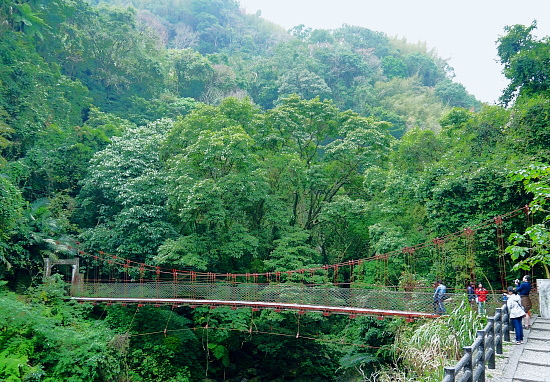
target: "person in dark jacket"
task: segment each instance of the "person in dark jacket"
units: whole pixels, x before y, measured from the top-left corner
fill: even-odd
[[[468,300],[473,311],[474,310],[476,309],[476,300],[475,287],[475,283],[471,282],[469,282],[467,288],[467,294]]]
[[[525,310],[526,314],[524,318],[524,323],[523,327],[527,329],[531,328],[530,322],[532,303],[529,294],[532,288],[531,283],[531,278],[528,274],[523,277],[521,284],[518,279],[516,283],[517,284],[516,291],[519,296],[521,300],[521,304]]]

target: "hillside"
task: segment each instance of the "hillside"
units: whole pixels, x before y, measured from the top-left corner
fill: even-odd
[[[382,32],[349,25],[333,30],[312,30],[302,25],[287,31],[255,14],[245,14],[235,0],[147,0],[98,2],[75,0],[1,0],[0,13],[0,280],[5,280],[3,316],[14,310],[38,319],[1,328],[0,349],[11,349],[0,357],[0,377],[15,380],[62,381],[73,366],[44,348],[44,341],[86,353],[75,365],[91,357],[83,347],[96,342],[100,360],[71,380],[168,381],[201,380],[205,375],[215,380],[333,380],[334,375],[361,380],[358,370],[372,370],[399,360],[390,344],[401,332],[399,323],[362,319],[351,324],[340,318],[303,317],[305,328],[333,342],[346,330],[351,341],[362,341],[367,348],[301,341],[291,336],[282,342],[267,336],[246,337],[250,322],[288,334],[295,331],[296,318],[288,314],[195,310],[144,309],[141,315],[118,306],[75,308],[62,304],[62,287],[57,283],[40,286],[44,258],[73,257],[81,251],[106,253],[153,266],[213,272],[280,272],[336,263],[399,250],[487,221],[531,202],[533,192],[528,183],[545,175],[526,175],[533,162],[542,173],[549,159],[548,127],[547,39],[536,40],[530,33],[537,26],[510,26],[496,44],[509,82],[500,106],[483,105],[455,81],[447,63],[423,45],[390,38]],[[496,288],[519,275],[515,260],[495,244],[497,232],[479,233],[472,248],[445,247],[446,262],[415,274],[404,255],[393,258],[385,276],[394,287],[408,277],[427,287],[438,277],[459,290],[472,278],[486,280]],[[365,265],[337,281],[379,285],[379,270]],[[123,337],[126,332],[161,332],[169,316],[183,333],[165,337]],[[54,342],[72,327],[85,337],[83,325],[94,329],[81,343]],[[221,325],[237,325],[240,331],[221,330],[214,335],[200,330],[210,319]],[[499,236],[525,231],[525,223],[508,221]],[[537,265],[532,275],[543,274]]]

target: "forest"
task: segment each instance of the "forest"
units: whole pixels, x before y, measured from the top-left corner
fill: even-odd
[[[402,255],[393,257],[384,277],[386,285],[399,286],[406,282],[429,288],[438,277],[460,292],[471,278],[485,281],[495,291],[528,270],[535,278],[550,278],[550,234],[545,200],[550,196],[550,39],[533,37],[538,24],[508,26],[494,39],[508,84],[496,106],[481,103],[454,79],[453,68],[424,43],[414,43],[362,27],[345,25],[331,31],[299,25],[288,31],[256,14],[247,14],[235,0],[0,0],[0,379],[7,381],[142,381],[438,381],[444,363],[451,361],[481,318],[466,309],[449,318],[408,323],[403,320],[321,315],[286,312],[177,307],[134,307],[75,304],[67,300],[66,281],[61,274],[43,283],[44,259],[73,258],[81,253],[104,253],[152,266],[218,273],[281,272],[333,264],[398,250],[466,229],[529,204],[529,217],[502,222],[501,246],[495,245],[495,230],[480,232],[469,252],[457,246],[445,249],[450,262],[416,271]],[[380,270],[367,265],[346,276],[359,285],[381,285]],[[461,343],[445,344],[435,354],[428,354],[433,335],[448,338],[455,329],[466,333]]]

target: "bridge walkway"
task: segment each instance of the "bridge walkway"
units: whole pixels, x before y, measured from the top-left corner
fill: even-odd
[[[524,344],[516,346],[513,342],[506,345],[507,348],[504,355],[498,360],[496,370],[492,370],[488,371],[488,382],[550,382],[550,319],[538,317],[536,317],[530,330],[525,330]],[[512,332],[510,335],[513,340],[514,335]]]

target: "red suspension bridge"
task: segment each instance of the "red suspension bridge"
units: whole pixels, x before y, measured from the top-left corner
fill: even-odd
[[[80,250],[74,259],[45,259],[45,276],[50,276],[53,266],[64,265],[72,266],[71,298],[81,302],[120,304],[190,306],[206,305],[210,307],[228,306],[234,309],[246,307],[253,309],[293,310],[298,312],[315,311],[324,314],[370,315],[382,318],[389,316],[399,316],[411,320],[421,317],[434,317],[433,292],[405,282],[398,286],[388,286],[388,270],[399,265],[413,273],[420,271],[433,274],[438,278],[458,272],[468,275],[472,280],[475,274],[475,233],[493,229],[499,262],[499,271],[503,289],[506,285],[506,270],[503,225],[512,219],[523,214],[529,218],[529,210],[527,206],[466,229],[413,246],[394,251],[365,258],[305,269],[243,274],[203,272],[188,270],[168,269],[115,256],[102,252],[91,254]],[[465,300],[465,293],[448,293],[445,304],[448,312]],[[491,293],[487,301],[489,313],[501,305],[501,293]],[[367,285],[359,281],[366,272],[373,274],[383,285]]]

